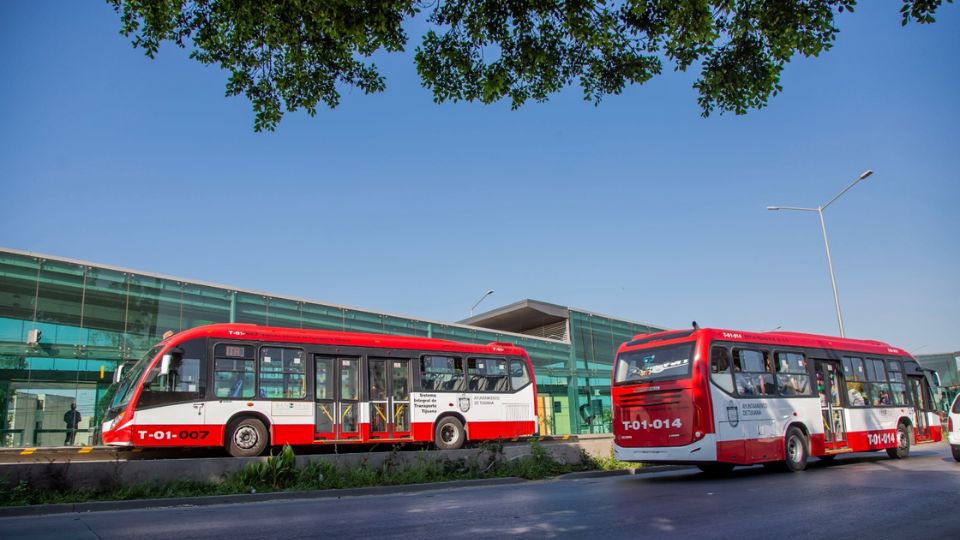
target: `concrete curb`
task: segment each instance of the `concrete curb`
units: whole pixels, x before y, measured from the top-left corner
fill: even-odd
[[[515,477],[451,481],[423,484],[414,484],[305,491],[287,491],[247,494],[242,494],[113,501],[101,501],[9,507],[0,507],[0,518],[70,513],[126,510],[152,508],[188,507],[284,500],[335,498],[422,492],[467,487],[475,487],[505,485],[524,483],[528,480]]]

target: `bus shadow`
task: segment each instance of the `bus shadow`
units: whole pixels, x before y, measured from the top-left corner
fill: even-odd
[[[661,473],[649,475],[640,474],[635,477],[635,481],[647,483],[662,484],[676,484],[706,482],[720,480],[731,480],[794,474],[776,465],[769,466],[757,465],[750,466],[738,466],[728,473],[724,475],[711,474],[692,468],[679,474]],[[806,471],[816,471],[856,464],[871,463],[881,463],[893,460],[884,454],[857,454],[835,458],[831,460],[814,459],[807,464]]]

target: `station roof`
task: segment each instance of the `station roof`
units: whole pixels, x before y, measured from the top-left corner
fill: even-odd
[[[460,324],[516,333],[523,333],[529,330],[553,324],[565,322],[569,317],[570,308],[545,302],[528,299],[524,299],[471,317],[457,322]]]

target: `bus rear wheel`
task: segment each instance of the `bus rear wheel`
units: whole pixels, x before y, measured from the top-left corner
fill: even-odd
[[[791,472],[799,472],[804,470],[807,464],[808,454],[807,440],[802,431],[796,427],[791,427],[787,432],[785,439],[785,465],[787,470]]]
[[[465,442],[466,434],[462,423],[456,417],[448,416],[440,420],[437,424],[435,430],[435,444],[438,449],[443,450],[453,450],[461,448]]]
[[[902,423],[898,425],[897,434],[897,447],[885,449],[889,457],[896,459],[905,459],[909,456],[910,448],[910,434],[906,424]]]
[[[952,454],[954,459],[959,462],[960,462],[960,445],[951,445]]]
[[[225,445],[229,454],[235,457],[253,457],[262,454],[267,447],[269,435],[263,422],[257,418],[245,417],[231,423],[231,427],[228,431],[228,438]]]

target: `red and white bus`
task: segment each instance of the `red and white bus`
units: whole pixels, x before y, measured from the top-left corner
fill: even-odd
[[[272,445],[432,442],[441,449],[458,449],[465,441],[529,436],[535,432],[537,423],[535,381],[530,361],[524,350],[506,342],[475,345],[425,338],[266,327],[244,324],[217,324],[187,330],[162,341],[123,374],[102,425],[102,440],[107,445],[142,447],[224,446],[233,456],[256,456]]]
[[[880,342],[788,332],[747,332],[700,328],[641,335],[619,347],[615,361],[612,386],[615,456],[622,461],[696,465],[706,472],[723,473],[737,465],[784,464],[791,471],[803,470],[810,455],[828,459],[841,453],[886,450],[891,457],[906,458],[911,444],[941,441],[942,431],[922,368],[907,352]]]

